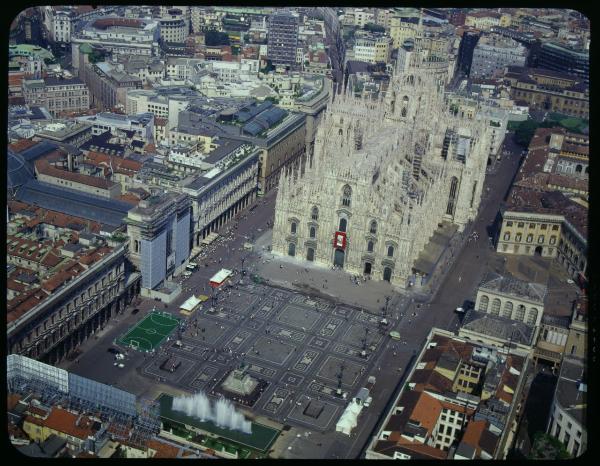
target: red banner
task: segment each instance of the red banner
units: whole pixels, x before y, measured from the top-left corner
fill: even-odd
[[[338,248],[344,250],[345,250],[347,238],[346,240],[346,233],[337,231],[335,234],[333,244],[334,248]]]

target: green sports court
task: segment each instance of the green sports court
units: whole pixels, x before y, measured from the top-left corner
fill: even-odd
[[[124,335],[115,341],[121,345],[130,347],[137,350],[149,352],[153,350],[161,344],[166,338],[178,325],[180,320],[170,314],[158,311],[153,311],[133,327]]]

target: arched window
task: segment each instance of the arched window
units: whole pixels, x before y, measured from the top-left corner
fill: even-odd
[[[508,232],[507,231],[504,235],[503,239],[505,240],[503,241],[509,241],[510,239],[510,233]]]
[[[370,233],[372,234],[376,234],[377,232],[377,222],[374,220],[373,220],[370,225]]]
[[[581,164],[577,164],[577,165],[575,169],[576,174],[577,173],[581,173],[583,168]]]
[[[367,248],[368,252],[373,252],[374,246],[374,245],[373,241],[368,241]]]
[[[492,305],[490,313],[494,315],[498,315],[500,310],[501,304],[501,303],[500,299],[496,298],[492,301]]]
[[[538,243],[540,243],[540,244],[544,242],[544,235],[540,235],[538,238]]]
[[[455,200],[456,202],[457,192],[458,181],[457,177],[452,177],[447,207],[446,214],[450,215],[454,215]]]
[[[525,306],[523,305],[519,305],[516,310],[515,316],[513,320],[524,321],[525,317]]]
[[[312,220],[317,221],[318,219],[319,211],[318,213],[318,209],[316,206],[312,208],[311,212],[311,216]]]
[[[405,107],[403,107],[401,111],[401,115],[402,117],[406,117],[407,113],[407,108]]]
[[[352,191],[350,187],[351,186],[345,185],[343,189],[342,205],[347,206],[345,207],[350,207],[351,203],[351,199]]]
[[[307,260],[310,261],[314,261],[314,249],[312,248],[308,248],[307,251]]]
[[[310,238],[315,238],[316,236],[316,228],[313,226],[311,226],[310,229]]]
[[[527,324],[531,325],[535,325],[537,320],[538,313],[538,309],[531,307],[528,313],[527,322]]]
[[[291,234],[296,234],[297,230],[297,226],[296,222],[291,222]]]
[[[533,234],[529,234],[527,237],[526,241],[529,243],[531,243],[533,240]]]
[[[387,251],[387,256],[389,257],[393,257],[394,253],[394,247],[391,245],[389,245]]]
[[[502,317],[510,318],[512,314],[513,308],[513,303],[510,301],[506,301],[504,308],[502,312]]]
[[[487,295],[482,295],[479,306],[479,311],[483,312],[487,312],[488,305],[489,303],[489,299]]]
[[[288,250],[288,255],[291,256],[295,256],[295,244],[293,243],[289,243]]]
[[[342,232],[346,232],[347,226],[347,220],[344,218],[340,218],[339,226],[339,230],[338,231]]]

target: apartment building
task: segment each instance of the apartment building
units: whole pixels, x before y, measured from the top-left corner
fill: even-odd
[[[149,20],[115,17],[108,16],[90,21],[84,25],[81,31],[72,36],[72,66],[76,69],[83,65],[79,63],[79,47],[83,44],[88,44],[93,47],[101,47],[116,58],[120,55],[158,56],[159,52],[159,46],[158,42],[160,31],[158,22]]]
[[[434,328],[430,333],[407,379],[406,385],[400,392],[368,447],[366,454],[366,459],[504,459],[511,445],[517,413],[529,359],[527,353],[494,348],[459,337],[449,332]]]
[[[526,68],[510,67],[504,78],[510,83],[511,98],[517,101],[524,101],[532,110],[551,111],[585,119],[589,119],[589,87],[584,80],[575,75],[558,71],[536,68]]]
[[[50,76],[42,79],[23,79],[22,84],[22,88],[23,96],[27,105],[36,105],[46,107],[53,116],[58,116],[70,112],[77,112],[88,110],[90,106],[90,99],[89,90],[85,83],[76,77]]]

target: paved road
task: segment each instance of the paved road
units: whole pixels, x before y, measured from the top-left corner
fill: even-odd
[[[436,295],[430,302],[430,306],[437,314],[445,316],[438,325],[451,330],[455,330],[459,319],[453,311],[456,307],[461,306],[466,299],[473,298],[482,277],[486,271],[494,270],[500,272],[504,270],[504,262],[502,257],[495,253],[489,238],[495,228],[500,207],[509,189],[520,164],[520,153],[514,151],[502,157],[494,174],[488,175],[484,185],[484,193],[478,217],[468,230],[478,234],[478,240],[469,241],[456,256],[454,263],[450,264],[446,278],[440,286]]]

